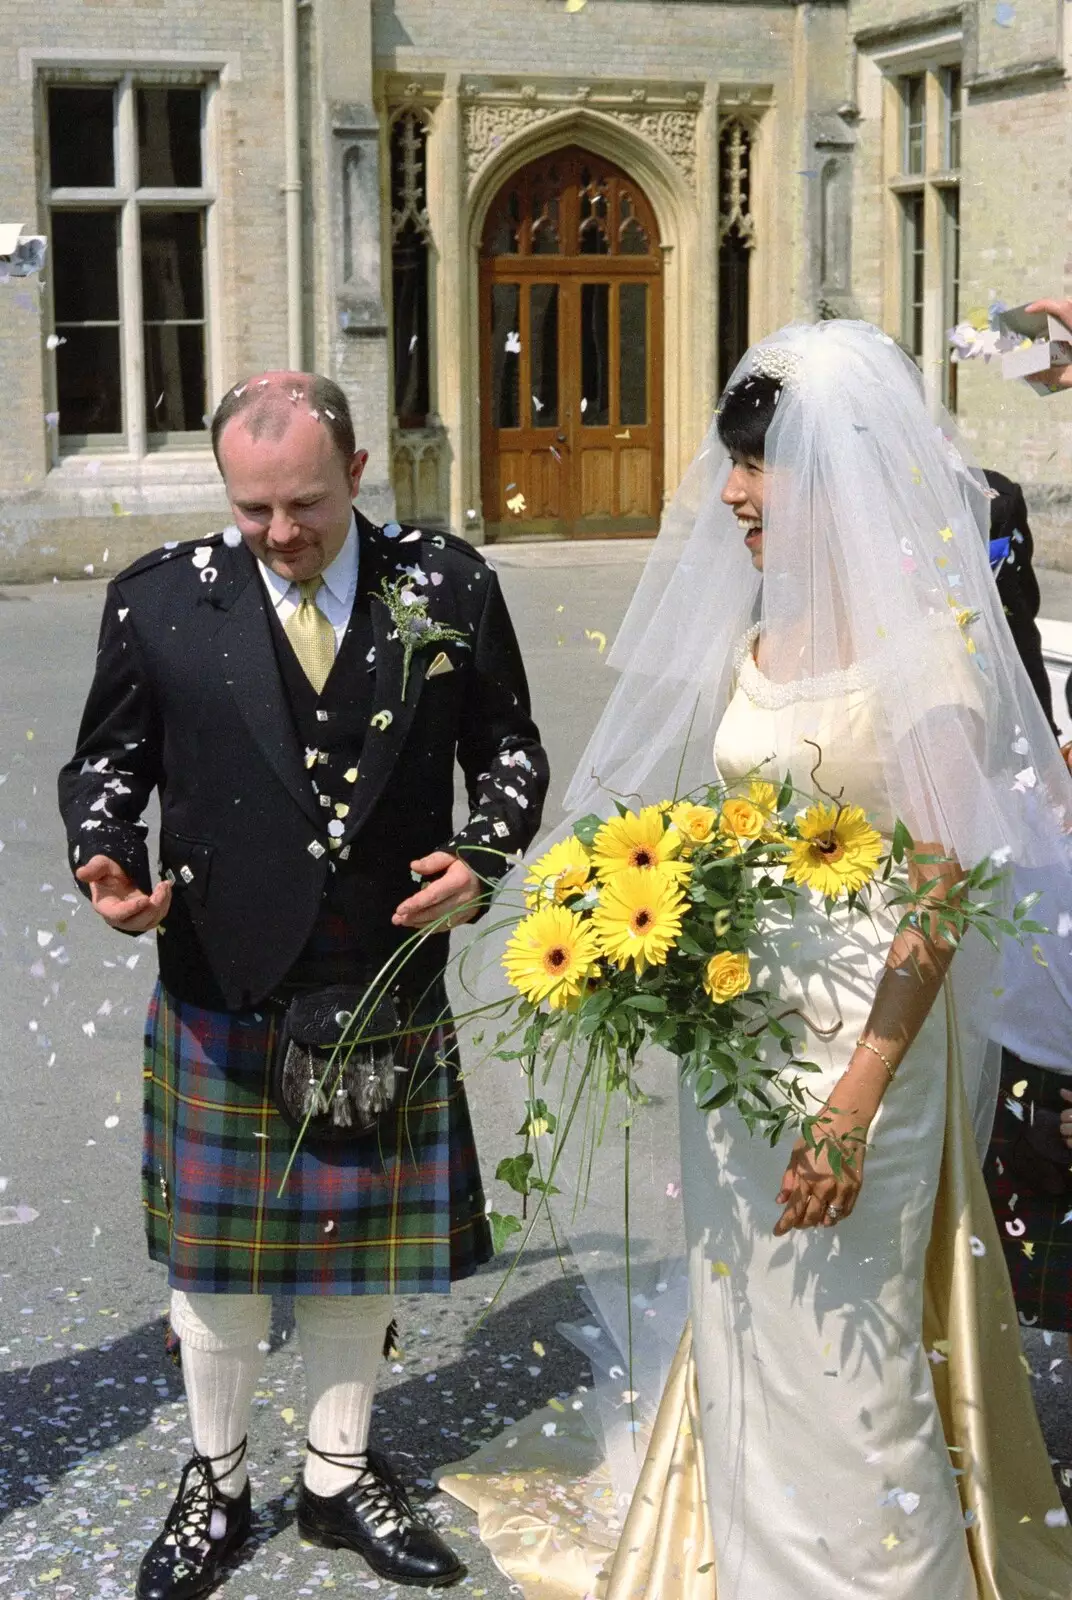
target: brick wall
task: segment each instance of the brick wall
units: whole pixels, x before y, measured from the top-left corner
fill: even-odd
[[[737,5],[699,0],[669,5],[655,0],[589,0],[581,11],[568,13],[560,0],[381,0],[373,0],[373,46],[377,67],[403,71],[408,66],[428,71],[456,69],[517,75],[528,72],[599,77],[668,76],[766,82],[789,71],[796,9],[785,5]]]

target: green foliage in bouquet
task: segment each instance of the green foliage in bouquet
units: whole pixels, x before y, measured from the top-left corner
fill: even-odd
[[[788,778],[781,787],[754,780],[740,796],[711,785],[698,797],[583,819],[530,868],[525,884],[526,912],[511,935],[502,963],[517,997],[513,1029],[499,1036],[498,1058],[518,1062],[528,1081],[521,1151],[500,1161],[495,1175],[522,1198],[522,1216],[492,1214],[497,1249],[522,1229],[530,1195],[539,1196],[536,1214],[557,1189],[554,1181],[567,1143],[580,1139],[581,1182],[573,1204],[584,1204],[585,1178],[610,1117],[628,1132],[645,1099],[642,1051],[659,1047],[675,1056],[702,1112],[733,1107],[752,1133],[776,1143],[789,1127],[827,1155],[835,1171],[854,1158],[853,1141],[826,1139],[824,1109],[808,1091],[807,1075],[817,1069],[801,1052],[802,1032],[831,1036],[752,978],[752,958],[802,907],[828,917],[868,916],[872,894],[901,911],[900,923],[953,946],[973,927],[992,942],[1046,930],[1027,918],[1033,896],[1003,916],[1000,873],[988,859],[964,874],[937,856],[921,854],[901,822],[887,844],[858,807],[825,798],[804,803]],[[558,1100],[552,1111],[544,1099],[553,1076]]]

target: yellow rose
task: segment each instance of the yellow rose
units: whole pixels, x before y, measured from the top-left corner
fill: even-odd
[[[747,799],[739,798],[730,798],[723,803],[718,824],[720,833],[735,841],[759,839],[763,834],[769,820],[760,808]]]
[[[679,831],[688,847],[709,843],[718,819],[716,812],[710,807],[685,801],[674,805],[670,812],[671,825]]]
[[[750,962],[747,953],[720,952],[711,958],[707,966],[704,977],[704,987],[715,1004],[727,1003],[748,990],[750,986]]]

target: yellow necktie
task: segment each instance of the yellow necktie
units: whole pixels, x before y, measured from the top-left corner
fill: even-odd
[[[284,631],[308,679],[318,694],[322,692],[333,664],[336,651],[335,629],[316,604],[316,595],[323,582],[321,575],[299,584],[300,602],[285,624]]]

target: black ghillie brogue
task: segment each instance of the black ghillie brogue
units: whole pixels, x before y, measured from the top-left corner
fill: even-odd
[[[225,1455],[212,1458],[195,1453],[183,1470],[177,1495],[167,1517],[163,1530],[150,1547],[141,1564],[136,1591],[137,1600],[193,1600],[206,1595],[221,1580],[223,1563],[248,1537],[251,1525],[251,1500],[248,1480],[239,1496],[232,1500],[220,1492],[217,1481],[233,1472],[245,1458],[246,1439]],[[225,1469],[219,1473],[213,1470],[222,1463]]]
[[[466,1575],[466,1569],[428,1520],[415,1511],[402,1484],[383,1455],[373,1452],[344,1456],[326,1453],[309,1444],[308,1450],[333,1465],[358,1472],[355,1484],[331,1497],[319,1496],[301,1484],[297,1511],[299,1531],[307,1541],[330,1548],[347,1548],[359,1554],[377,1576],[396,1583],[424,1587],[450,1586]]]

